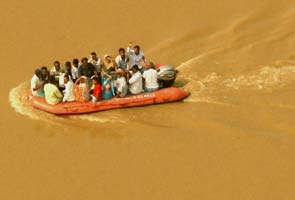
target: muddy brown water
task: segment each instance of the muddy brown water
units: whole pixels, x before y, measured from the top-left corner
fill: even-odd
[[[248,1],[236,0],[215,1],[192,0],[108,1],[37,1],[33,0],[23,1],[10,0],[0,2],[1,9],[0,16],[2,76],[0,83],[1,94],[0,149],[0,199],[14,200],[97,199],[209,199],[294,199],[295,111],[295,52],[295,2],[290,0]],[[157,63],[170,63],[180,71],[176,84],[191,92],[191,96],[183,102],[152,106],[109,111],[80,116],[58,117],[33,109],[26,104],[24,95],[34,68],[44,65],[51,67],[54,60],[66,61],[87,56],[93,50],[101,56],[108,53],[115,55],[119,47],[125,47],[131,41],[140,44],[147,58]]]

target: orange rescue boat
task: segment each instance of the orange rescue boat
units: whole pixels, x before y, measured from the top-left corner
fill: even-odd
[[[94,102],[89,101],[85,102],[79,102],[77,101],[73,102],[61,103],[54,105],[47,104],[44,98],[32,96],[30,100],[31,105],[34,107],[47,112],[58,115],[65,115],[82,114],[95,112],[113,109],[122,108],[141,106],[171,102],[183,100],[185,98],[189,96],[189,93],[180,88],[174,87],[170,87],[164,89],[158,90],[154,92],[148,93],[143,93],[136,95],[129,96],[122,98],[115,98]]]

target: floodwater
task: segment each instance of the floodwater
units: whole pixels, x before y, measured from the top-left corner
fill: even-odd
[[[157,200],[170,199],[226,199],[276,199],[285,200],[294,198],[295,140],[295,2],[291,0],[270,0],[266,1],[242,0],[189,0],[179,1],[173,0],[105,1],[54,0],[46,1],[29,0],[25,1],[10,0],[0,2],[1,9],[0,17],[2,76],[0,80],[1,97],[0,146],[0,200],[61,200],[124,199],[128,200],[149,199]],[[184,102],[118,110],[78,116],[58,117],[33,109],[26,104],[25,94],[34,69],[42,65],[51,67],[54,60],[59,60],[63,63],[76,57],[88,56],[90,51],[95,51],[101,56],[107,53],[115,55],[119,47],[125,47],[131,41],[141,45],[148,59],[158,63],[170,63],[180,71],[176,84],[192,93]]]

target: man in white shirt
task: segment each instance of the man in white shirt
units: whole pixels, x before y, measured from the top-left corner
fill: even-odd
[[[154,68],[154,64],[151,62],[146,62],[145,65],[145,71],[143,73],[144,86],[144,90],[147,92],[153,92],[159,89],[159,85],[157,79],[157,72]]]
[[[40,96],[44,97],[44,95],[42,95],[43,91],[43,87],[45,83],[41,80],[42,76],[41,68],[40,70],[39,68],[35,70],[35,73],[31,80],[31,92],[33,96]]]
[[[136,45],[136,47],[135,45],[133,50],[132,48],[132,44],[131,42],[127,48],[127,52],[130,58],[130,66],[132,67],[133,65],[137,65],[140,71],[143,71],[142,64],[143,63],[145,62],[145,57],[143,52],[141,51],[140,50],[140,46]]]
[[[142,75],[137,65],[133,65],[132,68],[132,72],[133,72],[132,76],[129,80],[128,82],[129,84],[129,90],[131,94],[138,94],[142,92],[143,91],[142,84]]]
[[[90,59],[87,61],[92,64],[96,67],[97,72],[100,73],[101,71],[101,67],[102,63],[100,58],[99,58],[95,52],[91,52],[90,55]]]
[[[50,75],[58,76],[60,73],[64,71],[61,66],[60,62],[58,61],[54,61],[54,65],[51,69],[50,71]]]
[[[65,75],[64,78],[64,82],[65,90],[63,91],[64,93],[63,102],[68,102],[75,101],[75,96],[74,85],[72,81],[69,76]]]
[[[119,68],[116,71],[116,73],[118,76],[115,82],[115,84],[117,91],[116,97],[121,98],[126,96],[127,95],[128,87],[126,79],[124,75],[125,75],[125,71],[124,73],[123,69]]]
[[[59,61],[54,61],[54,65],[51,69],[50,71],[50,75],[55,77],[55,81],[59,83],[60,87],[62,87],[62,83],[61,82],[60,77],[63,76],[64,72],[65,72],[63,68],[62,69],[61,65]]]
[[[127,56],[124,48],[120,48],[119,50],[119,54],[115,59],[116,64],[117,62],[117,66],[125,71],[125,70],[129,70],[129,60],[128,56]]]

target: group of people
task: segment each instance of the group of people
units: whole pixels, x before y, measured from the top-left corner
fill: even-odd
[[[103,59],[99,58],[95,52],[91,52],[90,59],[85,57],[80,60],[74,58],[72,62],[66,62],[63,67],[59,61],[55,61],[52,68],[43,67],[36,69],[34,75],[31,80],[31,91],[33,96],[37,96],[44,97],[47,103],[53,105],[63,102],[69,102],[79,100],[87,101],[90,100],[95,102],[104,99],[109,99],[114,97],[121,98],[129,94],[138,94],[144,92],[152,92],[159,89],[159,86],[157,78],[157,72],[153,63],[147,60],[137,44],[134,48],[131,42],[126,49],[122,48],[118,50],[118,56],[114,59],[109,55],[105,55]]]

